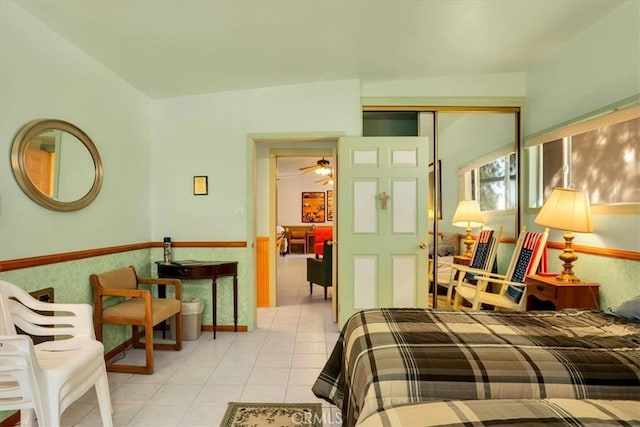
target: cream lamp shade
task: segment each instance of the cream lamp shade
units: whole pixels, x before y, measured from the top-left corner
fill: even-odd
[[[484,223],[484,219],[478,203],[476,200],[464,200],[459,202],[453,218],[452,225],[466,228],[466,234],[463,240],[466,247],[466,251],[464,255],[468,257],[472,257],[472,248],[474,243],[474,239],[471,233],[471,228],[481,227]]]
[[[566,282],[578,282],[580,281],[573,273],[571,264],[578,258],[572,247],[572,242],[574,237],[572,232],[581,232],[586,233],[594,231],[590,210],[590,206],[588,198],[585,193],[575,189],[563,188],[554,188],[552,192],[538,214],[534,222],[542,226],[567,231],[564,235],[565,243],[565,247],[560,259],[565,263],[563,264],[564,270],[555,279]]]
[[[459,202],[453,218],[452,225],[460,227],[468,227],[472,228],[481,227],[484,223],[484,219],[481,211],[478,202],[474,200],[464,200]]]

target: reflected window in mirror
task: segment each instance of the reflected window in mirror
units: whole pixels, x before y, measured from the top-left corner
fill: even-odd
[[[477,200],[483,212],[492,211],[506,211],[515,209],[517,202],[517,168],[515,152],[511,152],[504,154],[501,150],[494,159],[487,161],[483,159],[459,171],[459,182],[463,195],[463,199]]]

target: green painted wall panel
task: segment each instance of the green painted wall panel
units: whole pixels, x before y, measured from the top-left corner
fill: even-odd
[[[93,297],[89,277],[93,273],[99,273],[133,265],[139,276],[157,277],[155,261],[162,258],[161,248],[154,248],[121,253],[4,272],[0,272],[0,279],[11,282],[29,291],[53,286],[55,301],[67,303],[88,303],[93,305]],[[247,266],[245,259],[246,248],[179,248],[174,250],[174,259],[220,260],[239,261],[238,270],[238,319],[238,323],[252,328],[255,303],[253,288],[245,281]],[[203,324],[212,325],[211,280],[190,280],[183,283],[183,298],[200,297],[204,300]],[[233,306],[232,277],[218,279],[218,325],[233,325]],[[129,326],[105,325],[103,331],[105,349],[106,353],[131,337]]]

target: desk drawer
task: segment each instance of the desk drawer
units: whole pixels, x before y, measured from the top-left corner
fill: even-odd
[[[553,300],[557,299],[557,288],[554,286],[539,282],[531,282],[530,289],[531,294],[546,300]]]
[[[181,266],[169,264],[169,265],[158,264],[158,276],[165,278],[176,278],[180,279],[184,278],[193,279],[204,279],[212,277],[212,268],[208,266],[190,265]]]

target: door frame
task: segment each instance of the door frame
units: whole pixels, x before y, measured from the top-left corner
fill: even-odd
[[[275,165],[275,157],[271,159],[271,151],[297,153],[302,153],[306,155],[322,155],[323,150],[333,156],[338,139],[346,133],[342,132],[304,132],[302,133],[257,133],[247,134],[247,197],[246,222],[248,247],[247,254],[247,265],[252,267],[247,268],[247,279],[251,285],[251,294],[248,299],[249,303],[253,310],[248,313],[248,323],[250,329],[256,327],[257,312],[256,281],[256,271],[257,247],[256,243],[258,227],[257,221],[258,215],[258,196],[268,196],[268,224],[269,247],[275,247],[276,241],[276,193],[277,173],[271,162]],[[270,306],[275,306],[275,272],[277,257],[274,251],[269,251],[269,263],[270,269],[269,276]],[[269,148],[268,171],[258,167],[257,147],[265,145]],[[258,174],[268,176],[268,182],[266,190],[258,185]],[[338,180],[336,175],[333,180]]]

